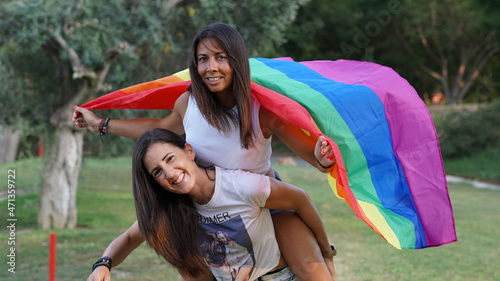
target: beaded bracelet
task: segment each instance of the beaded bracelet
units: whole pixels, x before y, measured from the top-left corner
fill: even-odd
[[[111,118],[102,118],[99,125],[99,132],[100,136],[103,136],[107,134],[108,126],[110,119]]]
[[[106,266],[111,272],[112,262],[111,258],[105,256],[100,258],[92,265],[92,273],[97,267],[102,266]]]
[[[110,118],[102,118],[99,125],[99,135],[102,143],[103,142],[104,144],[102,137],[102,136],[106,136],[104,135],[108,134],[108,130]]]

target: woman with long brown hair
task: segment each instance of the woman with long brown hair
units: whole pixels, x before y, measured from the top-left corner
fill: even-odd
[[[178,134],[186,134],[186,140],[197,150],[197,161],[204,166],[214,165],[228,169],[239,169],[275,177],[275,173],[271,166],[271,137],[274,135],[280,138],[291,150],[322,172],[329,172],[335,162],[331,148],[326,141],[319,138],[316,144],[305,145],[294,138],[292,130],[300,130],[273,115],[270,111],[260,106],[257,100],[252,97],[250,90],[250,71],[245,44],[240,34],[233,28],[225,24],[212,24],[202,29],[193,40],[189,68],[192,82],[187,92],[178,98],[171,114],[162,119],[145,118],[128,120],[118,120],[98,117],[92,112],[78,106],[72,119],[78,127],[85,127],[92,131],[103,133],[101,124],[106,123],[106,133],[136,138],[146,131],[153,128],[166,128]],[[307,280],[310,271],[306,269],[310,264],[322,264],[333,275],[333,263],[330,258],[323,259],[321,252],[330,252],[330,247],[318,245],[311,231],[295,213],[287,210],[272,214],[276,235],[283,255],[289,265],[300,279]],[[138,228],[136,223],[130,229],[116,239],[110,245],[127,243],[127,250],[119,253],[113,253],[113,264],[117,265],[142,242],[140,237],[133,236],[130,231]],[[95,271],[106,271],[106,266],[99,268]],[[104,256],[111,255],[106,249]],[[103,264],[100,258],[96,264]],[[283,130],[286,125],[289,129]]]
[[[180,271],[183,276],[198,277],[204,273],[203,256],[207,264],[211,265],[218,256],[224,257],[224,263],[219,266],[210,266],[211,273],[219,280],[259,280],[263,275],[268,280],[298,280],[280,256],[278,244],[274,235],[274,229],[269,209],[292,209],[300,216],[313,233],[319,245],[329,247],[328,239],[319,215],[307,193],[303,190],[287,183],[263,175],[237,170],[229,170],[217,167],[200,167],[195,161],[196,154],[192,146],[184,141],[179,135],[165,129],[154,129],[143,134],[136,144],[133,157],[133,189],[139,228],[148,245]],[[332,276],[326,271],[311,269],[310,277],[314,280],[332,280]],[[217,251],[206,251],[200,255],[200,246],[206,243],[206,235],[216,242]]]

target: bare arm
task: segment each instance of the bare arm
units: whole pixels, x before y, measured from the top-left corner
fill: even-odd
[[[265,204],[265,208],[272,209],[288,209],[295,210],[296,212],[304,222],[311,230],[315,236],[321,251],[330,251],[330,245],[325,228],[317,210],[307,192],[300,188],[285,182],[270,178],[271,186],[271,192]]]
[[[125,260],[127,256],[135,250],[138,246],[142,244],[145,240],[141,234],[138,225],[137,220],[130,228],[111,242],[103,254],[103,256],[111,257],[113,268],[115,267]],[[87,281],[111,281],[111,276],[110,271],[106,266],[101,266],[96,268],[88,278]],[[181,277],[182,281],[213,281],[213,276],[207,267],[199,277]]]
[[[112,266],[115,267],[125,260],[125,258],[141,244],[146,240],[143,237],[140,232],[137,221],[130,227],[130,228],[111,242],[108,246],[103,255],[111,258],[112,262]],[[110,270],[105,266],[98,266],[87,279],[89,281],[96,281],[111,280],[110,274]]]
[[[172,113],[162,119],[147,118],[143,118],[124,120],[110,119],[108,127],[108,133],[112,134],[136,139],[145,132],[154,128],[161,128],[168,129],[178,134],[183,134],[184,130],[182,121],[188,104],[189,93],[187,91],[178,98],[174,106]],[[88,128],[90,131],[98,133],[99,131],[99,125],[102,118],[96,116],[94,112],[80,107],[75,107],[75,111],[73,115],[72,120],[78,128]]]
[[[103,254],[103,256],[107,256],[111,258],[113,262],[113,267],[118,265],[125,260],[126,257],[134,250],[145,241],[144,237],[141,234],[138,225],[137,220],[133,225],[109,244],[107,248]]]
[[[325,173],[329,172],[332,168],[336,161],[330,146],[323,136],[319,138],[315,141],[308,137],[300,138],[296,137],[304,134],[300,128],[280,118],[265,108],[261,107],[260,112],[260,123],[263,134],[266,138],[273,134],[277,136],[281,141],[297,155],[322,172]]]

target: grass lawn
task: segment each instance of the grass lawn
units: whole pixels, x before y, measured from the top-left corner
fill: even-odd
[[[449,189],[454,209],[459,242],[434,248],[418,250],[396,250],[372,231],[360,220],[356,219],[347,204],[335,197],[326,182],[326,177],[312,168],[274,165],[284,180],[308,190],[321,214],[332,242],[337,245],[339,253],[335,260],[338,280],[500,280],[498,241],[500,236],[500,191],[473,188],[464,184],[450,184]],[[1,255],[0,262],[0,280],[48,280],[48,244],[50,232],[57,232],[57,280],[86,280],[92,263],[101,255],[108,243],[130,226],[135,219],[135,212],[131,190],[130,158],[114,159],[85,159],[83,166],[78,193],[78,229],[71,229],[44,231],[36,228],[38,197],[42,162],[38,159],[25,160],[1,166],[2,182],[7,183],[8,169],[16,169],[16,218],[15,253],[16,263],[15,274],[8,272],[8,261],[9,247],[6,242],[9,237],[7,218],[7,202],[4,198],[0,199],[2,228],[0,240]],[[144,244],[123,263],[112,271],[113,280],[179,280],[178,273]],[[0,190],[5,198],[6,184],[2,184]]]

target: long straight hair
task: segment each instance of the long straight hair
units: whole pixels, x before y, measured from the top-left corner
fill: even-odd
[[[189,68],[191,79],[190,89],[204,118],[214,127],[223,132],[228,132],[232,123],[238,125],[240,133],[240,140],[241,146],[247,149],[253,145],[254,135],[252,124],[251,102],[252,102],[250,82],[250,69],[247,50],[243,38],[237,30],[226,24],[220,23],[215,23],[205,27],[198,32],[193,41],[190,55]],[[226,53],[228,57],[229,63],[233,70],[232,92],[236,102],[238,115],[218,102],[216,97],[210,91],[204,83],[202,78],[198,72],[197,48],[203,39],[215,40]]]
[[[154,249],[156,253],[164,258],[176,268],[184,276],[190,276],[197,277],[207,266],[199,252],[198,231],[197,225],[199,218],[192,200],[188,195],[172,193],[163,188],[148,172],[143,161],[149,147],[156,143],[168,143],[184,149],[186,141],[178,135],[170,131],[162,129],[153,129],[143,134],[138,140],[134,148],[132,168],[133,180],[133,191],[139,229],[150,247]]]

